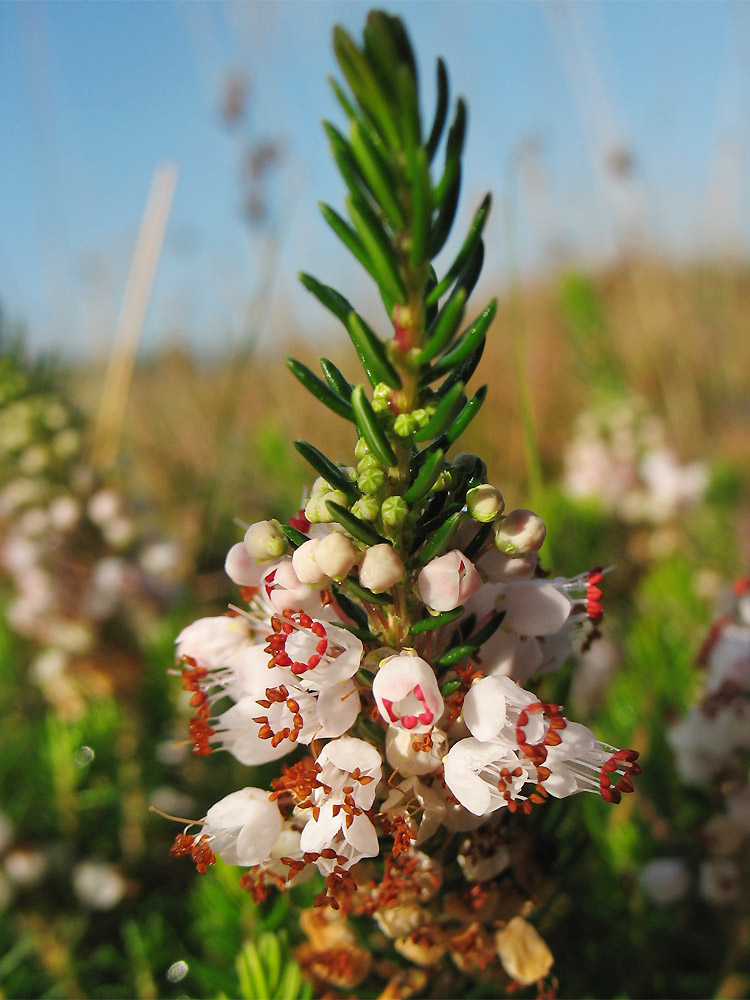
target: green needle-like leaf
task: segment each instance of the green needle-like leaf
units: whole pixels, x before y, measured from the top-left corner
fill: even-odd
[[[485,625],[470,636],[469,642],[479,648],[493,635],[502,622],[506,615],[506,611],[500,611],[495,613]]]
[[[391,149],[399,148],[399,138],[398,127],[387,101],[369,64],[348,34],[340,25],[335,27],[333,40],[334,52],[344,75],[360,107],[368,114],[383,140]]]
[[[444,172],[434,191],[434,200],[436,205],[440,205],[452,187],[460,170],[461,158],[466,131],[466,105],[462,98],[458,98],[455,119],[449,131],[446,147],[446,154]]]
[[[427,331],[425,343],[417,358],[417,363],[421,365],[426,363],[443,351],[451,342],[463,319],[467,294],[465,288],[458,288],[451,296]]]
[[[341,492],[353,501],[359,498],[361,494],[355,483],[348,479],[343,471],[321,452],[311,444],[302,440],[292,442],[297,450],[332,488]]]
[[[442,434],[449,426],[453,420],[462,410],[466,402],[463,383],[459,381],[455,383],[449,392],[444,395],[429,422],[414,434],[413,439],[416,442],[428,441]]]
[[[348,381],[335,364],[328,359],[321,357],[319,361],[324,377],[327,383],[332,390],[347,400],[350,400],[351,394],[353,387]]]
[[[435,257],[443,247],[447,239],[454,221],[459,197],[461,182],[461,169],[460,164],[450,188],[445,195],[431,230],[429,246],[431,257]]]
[[[352,392],[351,401],[356,423],[361,435],[365,440],[371,451],[384,466],[391,467],[397,464],[396,456],[375,413],[374,412],[362,386],[358,384]]]
[[[420,499],[428,493],[439,477],[443,469],[445,452],[439,449],[429,451],[414,480],[403,495],[404,500],[408,503],[412,503]]]
[[[445,698],[452,694],[460,688],[463,682],[460,678],[456,678],[447,682],[440,687],[441,695]]]
[[[409,163],[412,204],[410,266],[414,269],[420,268],[425,261],[432,208],[432,196],[428,161],[426,152],[423,147],[418,147]]]
[[[436,615],[425,618],[413,624],[409,631],[409,635],[416,635],[439,628],[452,622],[461,617],[465,610],[463,604],[456,608]]]
[[[343,398],[331,389],[324,381],[319,378],[304,365],[292,358],[287,358],[286,363],[297,379],[320,401],[338,415],[354,423],[353,413],[349,400]]]
[[[318,300],[344,324],[352,310],[352,305],[347,299],[334,289],[322,283],[312,276],[301,271],[299,275],[300,280],[307,290],[311,292]]]
[[[373,330],[359,314],[352,310],[345,319],[345,326],[364,368],[373,387],[382,382],[395,389],[400,389],[402,384],[399,375],[386,356],[384,346]]]
[[[434,667],[439,668],[450,666],[469,656],[478,650],[478,646],[474,644],[465,644],[448,650],[444,653],[437,657],[432,662]]]
[[[332,501],[328,501],[327,506],[332,516],[354,537],[368,545],[386,544],[387,540],[382,536],[368,523],[362,520],[342,506]]]
[[[301,531],[289,525],[280,524],[281,530],[285,535],[291,544],[296,548],[308,541],[308,536]]]
[[[374,213],[364,198],[348,197],[347,207],[351,220],[374,269],[376,279],[386,302],[386,306],[390,314],[392,307],[388,307],[387,299],[404,305],[408,299],[399,271],[399,264],[388,236]]]
[[[425,301],[426,306],[436,303],[453,282],[458,277],[472,255],[481,238],[491,205],[491,195],[487,193],[475,215],[466,238],[455,259],[443,278],[427,295]]]
[[[473,560],[478,554],[492,535],[494,530],[493,525],[490,523],[481,525],[473,538],[469,544],[463,547],[463,551],[468,559]]]
[[[431,131],[425,148],[429,159],[432,160],[439,144],[446,119],[449,100],[449,89],[447,72],[445,64],[441,57],[437,59],[437,102],[435,115]]]
[[[481,387],[470,401],[466,404],[458,415],[455,420],[445,432],[445,436],[450,444],[454,443],[458,438],[466,429],[470,423],[478,413],[486,397],[487,391],[487,385]]]
[[[375,593],[366,588],[350,577],[346,581],[346,585],[351,592],[353,594],[361,600],[367,603],[382,606],[388,605],[393,603],[393,599],[388,593]]]
[[[448,372],[474,352],[483,340],[497,310],[497,300],[495,298],[466,330],[454,347],[435,362],[430,371],[430,380]]]
[[[334,232],[376,282],[377,276],[371,260],[362,242],[354,229],[331,207],[321,202],[319,206],[325,220]]]
[[[417,557],[419,563],[424,565],[446,550],[458,527],[462,512],[457,511],[444,520],[440,526],[430,537]]]
[[[330,76],[328,79],[329,84],[333,90],[334,94],[346,116],[350,120],[356,117],[356,112],[338,82],[334,77]]]
[[[396,180],[373,145],[360,123],[356,119],[351,122],[351,152],[367,184],[394,230],[401,231],[406,228],[406,220],[402,209],[395,196]]]

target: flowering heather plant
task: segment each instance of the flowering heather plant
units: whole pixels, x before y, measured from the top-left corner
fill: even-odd
[[[552,576],[540,566],[546,526],[531,510],[506,511],[502,493],[487,481],[484,461],[453,447],[485,402],[486,385],[471,394],[466,387],[480,360],[496,302],[465,323],[466,303],[481,271],[489,195],[482,202],[454,259],[441,277],[432,265],[452,230],[461,180],[467,108],[460,98],[444,144],[444,166],[432,170],[450,106],[446,70],[439,60],[437,108],[430,130],[422,131],[414,56],[400,20],[376,11],[368,17],[362,46],[337,27],[333,46],[348,89],[332,84],[348,123],[348,135],[326,122],[333,155],[348,189],[346,219],[324,204],[324,218],[377,284],[393,335],[385,343],[341,293],[305,274],[302,283],[345,327],[364,370],[365,382],[353,384],[326,358],[320,360],[322,377],[291,358],[288,367],[304,386],[353,429],[354,455],[340,464],[304,440],[294,444],[317,474],[304,507],[288,524],[268,520],[251,525],[227,555],[226,570],[243,597],[226,615],[196,620],[177,637],[177,654],[194,711],[189,733],[198,756],[223,748],[248,767],[280,761],[269,788],[245,787],[226,796],[175,840],[173,855],[190,855],[202,873],[219,857],[244,869],[241,881],[257,900],[323,875],[317,906],[301,922],[308,939],[299,957],[317,985],[352,991],[372,972],[390,980],[393,997],[424,988],[429,967],[497,980],[500,965],[517,984],[544,983],[554,960],[527,917],[543,877],[534,855],[534,835],[508,823],[555,799],[588,790],[615,804],[632,786],[638,752],[613,748],[526,688],[533,676],[559,669],[577,636],[590,641],[602,616],[600,568],[570,579]],[[407,966],[380,945],[365,949],[349,917],[372,918]]]
[[[0,358],[0,583],[4,592],[5,616],[9,628],[26,642],[31,676],[52,706],[66,718],[80,718],[90,698],[133,689],[136,662],[142,657],[143,629],[156,622],[171,602],[180,570],[178,549],[170,542],[144,537],[129,499],[85,456],[85,421],[18,356],[10,352]]]

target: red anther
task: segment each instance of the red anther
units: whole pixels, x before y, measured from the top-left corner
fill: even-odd
[[[330,848],[324,848],[320,853],[320,857],[329,860],[333,860],[337,858],[337,855],[334,849]]]
[[[306,517],[304,509],[301,509],[289,519],[290,526],[300,531],[304,534],[308,533],[310,527],[310,523]]]
[[[602,772],[600,775],[600,788],[607,788],[611,787],[611,780],[608,774]]]
[[[603,597],[603,593],[601,589],[590,584],[587,588],[587,599],[599,601]]]
[[[549,746],[556,746],[562,744],[562,737],[556,732],[550,729],[547,734],[545,738],[545,743]]]
[[[303,612],[300,612],[298,617],[300,625],[305,628],[310,629],[313,624],[313,620],[310,616]]]
[[[517,726],[523,728],[528,724],[528,714],[526,710],[522,710],[519,715],[517,722]]]
[[[618,761],[615,756],[613,756],[603,764],[601,768],[602,772],[612,772],[617,770],[618,766]]]
[[[316,651],[320,656],[324,655],[327,649],[328,645],[327,637],[319,640],[316,646]]]
[[[299,704],[295,699],[289,698],[286,703],[287,707],[291,713],[299,713]]]
[[[310,864],[315,862],[321,857],[321,853],[310,852],[306,852],[303,854],[303,858],[306,864]]]
[[[306,627],[308,627],[312,633],[322,639],[324,638],[327,639],[327,633],[323,624],[317,621],[313,622],[310,618],[310,625]]]
[[[312,812],[314,821],[318,823],[320,812],[320,808],[317,806],[313,806]]]
[[[621,792],[625,793],[634,792],[634,785],[631,779],[628,775],[624,775],[619,781],[616,786]]]
[[[750,591],[750,577],[745,577],[737,580],[733,586],[733,591],[736,596],[742,596]]]
[[[307,663],[306,668],[311,670],[318,666],[321,660],[321,656],[317,654],[312,654]]]
[[[555,730],[559,730],[567,728],[567,722],[562,715],[557,714],[551,716],[549,721],[550,729]]]
[[[292,666],[293,662],[285,651],[281,651],[276,654],[275,661],[275,665],[282,667],[287,667]]]
[[[589,583],[596,584],[600,583],[603,578],[602,566],[592,568],[589,572],[587,578]]]

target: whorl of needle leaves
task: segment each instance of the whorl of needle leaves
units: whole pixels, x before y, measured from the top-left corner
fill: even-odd
[[[483,199],[453,261],[440,278],[431,263],[446,243],[454,221],[460,189],[467,116],[465,101],[457,99],[449,128],[449,87],[445,64],[437,59],[437,105],[428,130],[421,121],[416,63],[411,44],[400,19],[375,10],[369,14],[360,46],[339,25],[334,32],[334,51],[346,84],[330,81],[347,123],[345,130],[324,122],[332,153],[347,189],[345,218],[326,203],[320,206],[325,220],[376,283],[392,326],[392,338],[384,341],[341,293],[304,273],[301,282],[345,327],[375,395],[391,392],[387,406],[378,408],[361,386],[353,386],[328,359],[320,359],[322,378],[293,358],[287,363],[298,380],[332,411],[352,423],[382,467],[410,467],[399,490],[410,502],[433,491],[432,512],[445,516],[462,507],[467,487],[483,480],[483,470],[449,465],[444,455],[474,417],[485,399],[486,386],[469,399],[464,388],[478,365],[497,305],[494,300],[466,325],[466,304],[479,276],[484,254],[482,235],[490,207],[490,194]],[[300,449],[319,474],[329,481],[334,464],[307,444]],[[454,481],[450,489],[440,489],[438,481],[445,470]],[[418,421],[395,423],[395,416],[414,413]],[[443,146],[442,167],[434,161]],[[443,502],[435,500],[436,483]],[[349,481],[347,492],[358,489]]]

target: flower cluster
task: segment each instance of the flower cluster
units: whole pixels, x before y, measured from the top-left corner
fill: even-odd
[[[547,527],[530,509],[509,510],[478,455],[450,450],[485,402],[486,385],[469,397],[465,388],[479,363],[497,304],[493,301],[463,329],[464,307],[481,271],[489,196],[481,204],[458,254],[441,280],[431,263],[444,245],[456,211],[467,109],[460,99],[445,144],[445,167],[435,183],[429,173],[449,106],[445,67],[438,63],[438,108],[430,134],[422,138],[415,59],[401,21],[378,11],[369,15],[362,47],[337,27],[333,47],[352,96],[333,85],[349,123],[349,138],[326,122],[333,155],[349,190],[347,221],[325,205],[324,218],[376,282],[393,330],[385,343],[341,293],[305,274],[307,290],[345,326],[370,385],[354,384],[326,358],[319,359],[323,379],[293,358],[287,362],[293,374],[325,407],[352,425],[356,435],[351,465],[334,461],[306,440],[294,445],[317,474],[303,508],[287,525],[270,519],[250,525],[228,554],[225,568],[243,596],[224,616],[200,619],[178,635],[177,657],[194,712],[189,731],[197,755],[224,749],[247,767],[286,759],[267,790],[249,786],[227,796],[176,838],[173,854],[192,858],[202,873],[217,859],[245,868],[241,883],[258,899],[316,874],[325,884],[316,901],[342,914],[373,916],[400,956],[418,968],[436,967],[449,955],[455,968],[469,976],[496,975],[500,964],[516,982],[544,981],[553,958],[526,919],[542,878],[516,838],[509,816],[519,821],[547,800],[588,790],[613,803],[632,790],[638,752],[613,748],[527,688],[533,677],[559,669],[577,638],[589,644],[602,616],[602,569],[595,568],[571,579],[551,576],[539,563]],[[368,974],[368,965],[334,921],[333,941],[300,959],[322,983],[350,989]],[[329,941],[329,931],[318,927],[311,936]]]
[[[750,843],[750,782],[748,778],[748,754],[750,750],[750,578],[742,578],[724,597],[721,613],[711,628],[700,654],[699,663],[705,671],[700,697],[683,718],[669,728],[668,737],[673,749],[678,772],[684,784],[720,793],[718,801],[714,798],[711,816],[698,833],[697,840],[705,853],[699,863],[698,885],[701,896],[718,905],[746,900],[750,877],[747,860]],[[672,902],[686,892],[690,883],[689,868],[683,859],[675,857],[653,861],[643,874],[644,888],[657,902]]]
[[[116,672],[127,678],[129,664],[124,661],[124,648],[137,649],[137,635],[164,610],[180,574],[177,546],[161,539],[145,540],[141,535],[131,503],[91,465],[84,452],[84,423],[57,394],[36,384],[33,376],[10,356],[3,358],[0,382],[0,567],[10,593],[5,616],[12,630],[29,642],[33,657],[30,673],[51,703],[66,717],[76,717],[83,711],[87,696],[111,690]],[[116,649],[108,639],[116,630],[118,637]]]
[[[565,454],[564,488],[572,498],[595,501],[606,511],[629,523],[661,525],[671,521],[684,510],[700,501],[706,489],[709,475],[703,462],[683,464],[667,441],[665,430],[658,418],[648,414],[642,405],[630,401],[584,413],[579,419],[576,434]]]

